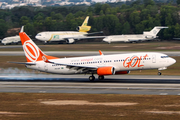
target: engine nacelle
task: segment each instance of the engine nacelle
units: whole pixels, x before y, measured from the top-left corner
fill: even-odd
[[[80,32],[88,32],[91,28],[91,26],[78,26],[76,29]]]
[[[153,36],[145,36],[145,38],[149,39],[153,39],[155,37]]]
[[[118,74],[129,74],[131,72],[129,71],[118,71],[120,72],[115,72],[116,76]]]
[[[75,40],[73,39],[72,39],[65,40],[67,41],[65,42],[70,44],[75,42]]]
[[[115,68],[113,67],[102,67],[97,69],[97,73],[99,76],[104,75],[114,75],[115,73]]]

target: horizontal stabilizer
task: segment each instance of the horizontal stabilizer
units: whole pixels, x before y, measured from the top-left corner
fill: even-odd
[[[19,64],[32,65],[36,65],[36,63],[23,62],[10,62],[10,61],[7,63],[12,63]]]
[[[151,31],[147,32],[143,32],[144,35],[148,35],[155,36],[158,34],[161,29],[164,29],[169,27],[163,26],[158,26],[154,27]]]
[[[155,28],[160,29],[164,29],[169,27],[163,26],[159,26]]]
[[[103,34],[103,31],[99,31],[101,32],[95,32],[86,34],[86,36],[97,34]]]
[[[175,40],[180,40],[180,38],[172,38]]]

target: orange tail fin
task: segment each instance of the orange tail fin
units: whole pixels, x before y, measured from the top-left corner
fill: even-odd
[[[44,56],[48,59],[58,59],[57,57],[53,57],[51,56],[45,55],[33,41],[29,37],[25,32],[20,32],[19,34],[23,47],[24,52],[28,63],[29,62],[43,61]]]

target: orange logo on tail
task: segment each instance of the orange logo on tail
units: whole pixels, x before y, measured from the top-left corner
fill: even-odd
[[[38,60],[36,59],[38,59],[40,54],[39,51],[38,47],[32,42],[30,40],[25,42],[24,43],[23,48],[25,52],[25,54],[27,58],[28,62],[34,62]]]

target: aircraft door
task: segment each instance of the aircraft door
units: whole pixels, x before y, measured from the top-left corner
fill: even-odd
[[[152,55],[152,63],[156,63],[156,55]]]

